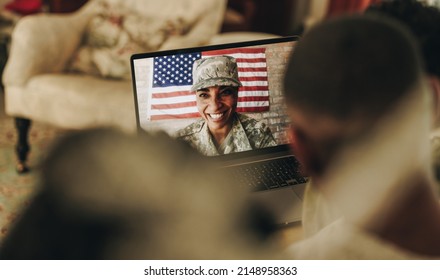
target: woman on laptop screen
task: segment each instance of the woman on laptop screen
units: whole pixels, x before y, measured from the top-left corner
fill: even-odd
[[[178,138],[182,139],[188,142],[202,154],[210,156],[250,150],[273,146],[275,146],[276,142],[269,128],[265,123],[236,112],[238,100],[238,89],[242,84],[239,79],[236,59],[230,56],[216,56],[202,58],[195,61],[193,67],[193,85],[190,90],[195,93],[196,97],[197,108],[201,118],[193,123],[179,130],[177,134]]]

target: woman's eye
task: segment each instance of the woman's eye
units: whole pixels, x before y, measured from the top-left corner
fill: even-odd
[[[199,98],[207,98],[208,96],[209,95],[203,92],[202,92],[198,94]]]
[[[221,95],[226,96],[230,95],[234,92],[230,89],[226,89],[222,91],[221,94]]]

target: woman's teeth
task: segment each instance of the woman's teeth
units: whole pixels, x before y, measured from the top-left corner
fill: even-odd
[[[222,117],[223,115],[223,113],[218,113],[220,114],[209,114],[212,119],[218,119]]]

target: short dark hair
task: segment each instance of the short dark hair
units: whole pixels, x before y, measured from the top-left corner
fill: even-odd
[[[406,25],[413,33],[417,40],[420,46],[425,64],[426,73],[440,77],[440,9],[434,6],[431,6],[421,1],[413,0],[400,0],[398,1],[386,1],[371,6],[366,10],[366,14],[377,13],[377,12],[391,17]]]
[[[396,21],[383,16],[351,15],[333,18],[318,24],[309,30],[296,46],[289,60],[284,81],[284,87],[287,102],[310,111],[328,115],[340,120],[355,115],[362,115],[366,117],[376,117],[381,115],[413,86],[419,79],[422,67],[419,52],[410,32]]]

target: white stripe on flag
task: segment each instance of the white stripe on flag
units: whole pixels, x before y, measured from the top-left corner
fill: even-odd
[[[232,52],[227,54],[227,55],[232,56],[236,58],[242,59],[240,58],[247,59],[264,58],[265,58],[265,53],[247,53]],[[203,57],[218,56],[218,54],[212,55],[211,54],[207,55],[203,53],[202,55]]]
[[[155,98],[151,100],[151,104],[153,105],[164,104],[172,104],[188,102],[195,102],[196,100],[195,95],[189,95],[187,96],[170,97],[164,98]]]
[[[269,106],[269,101],[249,101],[247,102],[239,102],[237,103],[237,107],[264,107]]]
[[[268,86],[268,82],[266,81],[241,81],[242,85],[245,86]]]
[[[156,87],[152,89],[152,92],[155,93],[164,93],[173,92],[186,91],[190,91],[191,87],[192,86],[169,86],[171,87],[166,87],[160,88],[162,87]]]
[[[178,114],[195,113],[199,112],[198,111],[196,107],[185,107],[183,108],[166,109],[160,110],[152,109],[151,112],[152,112],[151,115],[164,115],[171,114],[171,115]]]
[[[267,72],[239,72],[239,77],[265,77],[267,76]]]
[[[245,68],[250,67],[254,68],[267,67],[267,64],[263,62],[256,63],[252,62],[238,62],[237,65],[239,68]]]
[[[262,96],[266,97],[270,95],[269,94],[268,91],[240,91],[239,93],[239,97],[249,97],[256,96],[260,97]]]

